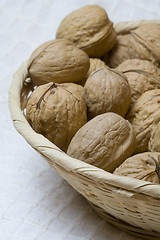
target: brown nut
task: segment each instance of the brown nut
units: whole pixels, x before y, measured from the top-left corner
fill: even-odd
[[[79,84],[83,86],[84,86],[85,83],[88,78],[92,73],[93,72],[96,70],[97,70],[106,66],[106,64],[104,63],[105,62],[97,58],[90,58],[90,67],[86,77],[86,79],[83,79],[77,83]]]
[[[133,104],[135,100],[136,100],[145,92],[149,90],[156,89],[160,88],[160,71],[152,62],[145,60],[135,59],[131,59],[125,61],[116,68],[117,70],[122,71],[127,78],[131,88],[132,101],[131,105]]]
[[[56,35],[56,39],[67,39],[71,41],[86,52],[90,57],[99,57],[103,56],[105,52],[109,51],[114,45],[116,41],[116,35],[115,31],[113,27],[113,23],[110,21],[106,12],[102,7],[95,5],[88,5],[83,7],[72,12],[64,18],[58,28]]]
[[[149,181],[153,183],[160,183],[160,153],[154,152],[147,152],[143,153],[137,154],[127,159],[117,168],[115,170],[113,173],[113,174],[122,176],[126,176],[138,179],[140,180]]]
[[[126,77],[120,72],[106,67],[95,71],[90,76],[87,80],[84,87],[84,95],[85,97],[88,110],[88,118],[92,118],[97,115],[107,112],[114,112],[124,117],[128,110],[131,102],[131,93],[129,84]]]
[[[160,24],[145,24],[138,27],[137,27],[133,30],[127,32],[127,31],[123,33],[125,35],[118,35],[116,44],[110,52],[104,55],[103,59],[108,66],[112,67],[116,67],[124,61],[128,59],[138,59],[147,60],[151,61],[158,66],[160,65],[160,40],[159,42],[160,36]]]
[[[132,154],[136,146],[135,136],[131,124],[123,118],[117,114],[113,113],[106,113],[97,116],[88,122],[80,129],[77,132],[71,141],[67,151],[67,154],[74,158],[76,158],[90,164],[111,172],[118,166],[128,157]]]
[[[26,108],[26,116],[33,129],[37,132],[43,135],[64,151],[66,151],[69,143],[72,138],[78,129],[84,125],[87,121],[86,106],[85,101],[83,95],[83,87],[79,85],[72,83],[57,84],[53,83],[47,83],[49,84],[42,85],[36,88],[29,98]]]
[[[148,151],[148,145],[151,133],[151,130],[154,123],[156,121],[158,122],[160,119],[160,89],[154,89],[156,90],[151,90],[144,93],[136,100],[130,109],[126,117],[126,118],[131,124],[133,128],[136,135],[137,143],[137,148],[135,149],[135,153],[143,152]]]
[[[106,66],[106,64],[101,59],[95,58],[90,58],[90,66],[89,70],[87,74],[87,78],[96,70],[97,70]]]
[[[86,77],[89,67],[89,58],[86,53],[73,44],[69,41],[65,40],[53,40],[44,43],[37,48],[32,54],[29,60],[28,65],[28,71],[30,76],[32,80],[35,85],[40,85],[49,82],[61,83],[66,82],[77,82]]]
[[[139,27],[131,32],[131,36],[132,36],[130,40],[131,41],[130,50],[130,54],[134,56],[134,58],[137,58],[151,61],[158,66],[159,66],[160,62],[160,24],[146,24],[144,25]]]
[[[114,68],[116,67],[123,62],[128,59],[130,59],[133,57],[130,54],[129,50],[130,38],[130,34],[125,34],[127,35],[119,35],[117,36],[117,40],[115,45],[110,52],[106,53],[102,58],[107,65],[112,68]]]
[[[153,152],[157,151],[155,152],[160,152],[160,122],[156,123],[155,121],[154,123],[151,131],[151,135],[148,146],[149,151]]]

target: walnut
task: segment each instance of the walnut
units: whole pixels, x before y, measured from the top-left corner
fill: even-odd
[[[154,152],[146,152],[144,153],[140,153],[133,156],[127,159],[117,168],[115,170],[113,173],[113,174],[122,176],[126,176],[142,180],[147,181],[149,181],[153,183],[160,183],[160,153]]]
[[[77,132],[71,141],[67,151],[67,154],[74,158],[76,158],[90,164],[111,172],[123,162],[127,157],[131,156],[136,146],[135,136],[131,124],[123,118],[117,114],[113,113],[106,113],[99,115],[94,118],[88,122],[81,128]]]
[[[116,68],[117,70],[122,71],[127,78],[131,88],[132,101],[131,105],[133,104],[135,100],[136,100],[145,92],[149,90],[160,88],[160,71],[152,62],[145,60],[134,59],[130,59],[125,61]]]
[[[119,35],[117,36],[117,40],[115,45],[112,49],[112,50],[105,54],[102,59],[108,66],[114,68],[116,67],[123,62],[128,59],[130,59],[133,57],[130,55],[129,48],[130,38],[130,34],[125,34],[127,35]]]
[[[116,67],[124,61],[128,59],[139,59],[152,61],[155,65],[159,66],[160,64],[160,40],[159,42],[160,36],[160,24],[155,24],[151,23],[153,24],[145,24],[135,28],[136,29],[127,32],[127,34],[122,35],[118,35],[117,37],[117,41],[115,45],[110,52],[104,55],[103,59],[108,66],[111,67]]]
[[[147,60],[151,61],[158,66],[159,66],[160,62],[160,24],[145,24],[132,31],[131,31],[130,48],[130,54],[135,58]]]
[[[116,35],[115,31],[113,27],[113,23],[110,21],[106,12],[102,7],[95,5],[88,5],[76,10],[72,12],[63,19],[58,28],[56,35],[56,39],[67,39],[71,41],[86,52],[90,57],[99,57],[103,56],[105,52],[109,51],[114,45],[116,41]]]
[[[81,50],[76,46],[67,40],[53,40],[44,43],[37,48],[32,54],[29,60],[28,65],[28,71],[30,76],[32,80],[35,85],[40,85],[49,82],[61,83],[66,82],[77,82],[85,78],[87,73],[89,69],[89,58],[85,52]]]
[[[95,72],[94,71],[104,67],[107,65],[104,63],[105,62],[100,59],[96,58],[90,58],[90,66],[89,70],[87,74],[87,78],[93,73],[91,72]]]
[[[133,128],[136,135],[137,143],[137,147],[135,151],[135,153],[143,152],[148,151],[148,145],[151,133],[151,130],[154,123],[156,121],[158,122],[160,119],[160,89],[155,89],[146,92],[141,95],[134,103],[130,109],[126,117],[126,118],[131,124]]]
[[[154,122],[151,132],[151,136],[149,141],[148,148],[151,152],[160,152],[160,121],[156,122]]]
[[[88,78],[91,74],[93,72],[96,70],[97,70],[106,66],[106,64],[104,63],[105,62],[97,58],[90,58],[90,67],[86,77],[86,79],[83,79],[77,83],[79,84],[83,86],[84,86],[85,83]]]
[[[88,111],[88,118],[92,118],[97,115],[100,114],[107,112],[114,112],[122,116],[125,116],[129,108],[131,101],[131,93],[129,84],[126,77],[120,72],[106,67],[97,70],[93,72],[87,80],[84,87],[84,95],[86,100]]]
[[[83,87],[79,85],[72,83],[57,84],[53,83],[47,83],[36,88],[33,92],[29,98],[26,108],[26,116],[33,129],[38,133],[42,134],[60,148],[66,152],[68,145],[73,137],[77,130],[85,124],[87,120],[86,108],[86,104],[83,95]]]

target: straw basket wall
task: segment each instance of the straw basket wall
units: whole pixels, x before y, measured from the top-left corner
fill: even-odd
[[[47,161],[62,177],[68,181],[68,183],[87,199],[96,212],[105,219],[116,226],[130,233],[145,239],[160,239],[160,185],[158,185],[143,181],[125,177],[116,176],[103,170],[80,161],[80,160],[71,158],[43,136],[35,132],[28,123],[25,117],[24,111],[29,93],[32,91],[32,84],[28,77],[27,66],[27,62],[24,62],[14,75],[14,78],[9,91],[9,103],[11,115],[14,125],[17,130],[35,150],[42,154]],[[147,21],[125,22],[116,24],[115,27],[117,34],[122,34],[126,33],[138,26],[151,22],[158,24],[160,24],[160,20],[156,21]]]

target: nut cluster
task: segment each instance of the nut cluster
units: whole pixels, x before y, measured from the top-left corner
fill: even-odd
[[[31,126],[37,133],[41,134],[70,156],[103,169],[117,175],[126,176],[159,184],[160,178],[160,143],[160,68],[160,24],[145,24],[117,35],[113,25],[106,12],[102,7],[95,5],[89,5],[76,10],[72,12],[62,20],[57,30],[56,39],[48,41],[40,45],[31,55],[28,62],[28,73],[34,90],[28,98],[26,108],[26,117]]]

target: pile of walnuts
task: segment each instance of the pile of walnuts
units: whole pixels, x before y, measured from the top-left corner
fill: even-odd
[[[28,63],[28,73],[34,88],[33,93],[29,96],[26,108],[26,118],[35,131],[43,135],[51,141],[58,147],[72,157],[81,160],[115,174],[146,180],[155,183],[159,183],[160,179],[160,88],[160,24],[145,24],[131,31],[127,34],[117,36],[112,23],[109,19],[107,13],[102,7],[95,5],[89,5],[74,11],[64,18],[57,30],[56,39],[44,43],[35,50],[30,57]]]

